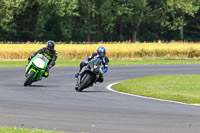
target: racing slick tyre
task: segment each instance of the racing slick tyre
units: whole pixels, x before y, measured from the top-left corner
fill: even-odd
[[[31,85],[31,81],[35,73],[34,71],[31,71],[27,78],[26,79],[24,83],[24,86]]]
[[[77,86],[79,87],[75,89],[80,92],[85,88],[87,87],[90,80],[91,80],[91,76],[88,72],[86,75],[81,78],[81,81],[79,86]]]

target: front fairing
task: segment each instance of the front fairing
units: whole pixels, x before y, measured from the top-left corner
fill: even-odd
[[[91,66],[93,69],[93,71],[95,74],[99,74],[100,72],[101,67],[102,69],[102,59],[98,58],[97,58],[93,59],[94,60],[90,63],[93,65]]]
[[[84,67],[83,68],[79,74],[82,76],[87,72],[94,74],[93,75],[93,82],[97,82],[96,81],[99,77],[100,73],[100,69],[102,69],[102,60],[98,58],[93,59],[91,62],[90,62]]]
[[[93,59],[91,62],[90,62],[84,67],[83,68],[80,73],[81,74],[86,71],[89,71],[95,74],[101,73],[100,72],[100,70],[102,66],[102,60],[98,58]]]
[[[36,72],[35,73],[35,75],[33,77],[35,81],[43,79],[42,78],[43,74],[45,71],[47,67],[47,65],[49,61],[46,57],[40,54],[37,54],[36,56],[31,59],[33,60],[31,60],[26,68],[25,73],[26,78],[30,73],[32,71]]]

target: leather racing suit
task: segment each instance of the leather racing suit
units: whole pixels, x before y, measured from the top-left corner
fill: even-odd
[[[35,56],[39,53],[44,55],[48,60],[49,58],[49,61],[47,65],[48,65],[46,70],[44,74],[44,77],[48,77],[49,75],[49,69],[53,67],[55,64],[55,62],[57,58],[57,54],[56,50],[48,50],[47,47],[45,47],[41,49],[36,52],[33,53],[28,59],[29,61]]]
[[[91,56],[87,57],[84,61],[80,63],[80,68],[79,73],[81,71],[83,67],[87,65],[89,61],[95,58],[100,58],[102,61],[103,67],[103,71],[105,74],[108,70],[108,66],[109,60],[107,56],[102,56],[104,57],[99,56],[97,53],[93,53]],[[100,76],[97,81],[99,82],[103,82],[104,78],[103,77],[103,73],[101,73]]]

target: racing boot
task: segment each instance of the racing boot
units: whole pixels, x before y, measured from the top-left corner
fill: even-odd
[[[47,78],[49,75],[48,71],[47,73],[46,71],[43,75],[43,77]]]
[[[78,78],[79,74],[79,72],[75,74],[74,77],[77,78]]]

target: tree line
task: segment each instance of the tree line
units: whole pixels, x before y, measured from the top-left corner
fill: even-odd
[[[200,0],[0,0],[0,41],[37,41],[52,40],[66,42],[74,41],[75,42],[97,42],[101,41],[105,42],[122,41],[129,41],[133,42],[138,41],[156,41],[160,40],[167,41],[175,40],[196,41],[200,41]]]

